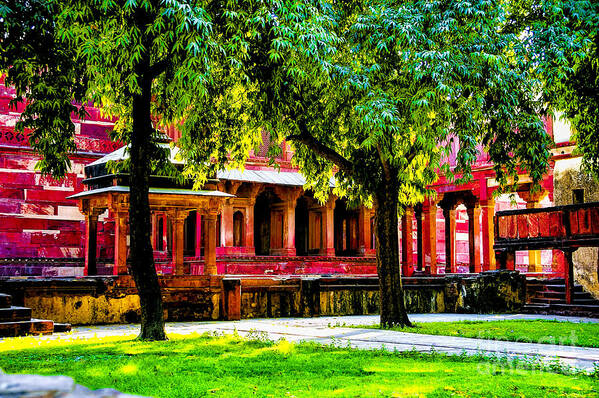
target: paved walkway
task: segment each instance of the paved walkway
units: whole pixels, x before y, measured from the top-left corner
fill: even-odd
[[[561,363],[587,370],[594,370],[594,363],[599,363],[599,349],[545,344],[508,342],[457,337],[425,335],[375,329],[360,329],[344,327],[350,325],[368,325],[378,323],[379,316],[345,316],[339,317],[259,319],[235,321],[191,322],[167,323],[167,333],[185,334],[211,332],[232,333],[236,331],[241,335],[258,332],[272,340],[284,338],[290,341],[313,341],[325,344],[335,343],[341,346],[350,346],[361,349],[416,350],[423,352],[433,351],[450,354],[459,354],[464,353],[471,355],[482,353],[513,357],[527,358],[536,357],[540,360],[549,363],[558,359]],[[544,319],[555,319],[564,321],[597,323],[599,333],[599,319],[519,314],[509,315],[443,314],[411,314],[411,320],[418,323],[427,322],[471,320]],[[139,331],[139,325],[108,325],[91,327],[74,327],[71,334],[57,334],[40,338],[86,338],[95,336],[124,335],[136,335]]]

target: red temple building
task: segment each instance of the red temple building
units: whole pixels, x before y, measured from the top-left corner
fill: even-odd
[[[153,228],[152,239],[158,271],[163,274],[294,275],[375,275],[376,271],[373,230],[373,210],[366,207],[350,208],[343,199],[332,197],[323,206],[304,188],[305,178],[291,165],[292,149],[284,143],[278,171],[268,165],[266,141],[258,152],[252,153],[244,171],[223,170],[200,191],[193,191],[187,186],[171,186],[155,178],[150,193]],[[123,157],[124,149],[107,137],[114,124],[97,109],[89,108],[90,118],[75,121],[77,150],[71,157],[71,172],[59,182],[43,176],[34,168],[39,158],[29,146],[27,133],[16,133],[15,124],[22,109],[10,109],[9,102],[15,93],[10,88],[0,85],[0,276],[51,276],[118,275],[127,272],[127,188],[122,176],[106,173],[105,162]],[[494,199],[493,193],[497,186],[491,164],[482,152],[474,169],[474,180],[464,185],[455,185],[441,178],[433,185],[438,197],[407,210],[401,222],[402,273],[406,276],[454,273],[475,273],[496,268],[493,246],[494,212],[514,208],[532,208],[552,205],[554,192],[553,168],[556,160],[571,158],[571,145],[558,143],[540,194],[529,195],[529,179],[524,174],[515,200],[505,196]],[[520,271],[540,276],[557,275],[563,271],[561,258],[550,250],[518,252],[513,266]],[[547,132],[553,136],[553,123],[550,118],[546,124]]]

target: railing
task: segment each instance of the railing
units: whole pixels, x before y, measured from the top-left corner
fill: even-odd
[[[495,216],[495,242],[494,246],[497,262],[501,268],[507,268],[508,258],[513,260],[515,251],[520,250],[530,250],[557,249],[562,250],[567,262],[567,268],[564,274],[566,285],[566,302],[571,304],[572,292],[574,283],[572,253],[580,247],[588,247],[599,246],[599,202],[531,209],[510,210],[497,212]]]
[[[537,250],[554,248],[561,249],[575,248],[587,246],[599,246],[599,202],[581,204],[530,209],[510,210],[497,212],[495,216],[495,249],[526,250]]]

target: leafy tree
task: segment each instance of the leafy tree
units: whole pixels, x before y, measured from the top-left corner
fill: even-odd
[[[240,2],[204,2],[169,0],[87,1],[71,0],[57,1],[32,0],[24,2],[14,0],[3,4],[0,10],[3,20],[1,69],[7,71],[6,83],[16,87],[19,96],[15,101],[27,100],[28,104],[18,128],[33,128],[32,145],[43,157],[38,166],[45,172],[60,178],[70,166],[68,156],[74,149],[74,130],[70,117],[72,111],[85,115],[85,107],[77,104],[93,103],[102,107],[105,113],[117,119],[113,137],[128,144],[129,161],[117,166],[130,174],[130,247],[131,270],[140,296],[142,319],[140,338],[154,340],[165,339],[161,294],[154,265],[150,240],[149,177],[151,172],[172,173],[166,166],[167,152],[156,143],[155,124],[175,124],[183,133],[181,154],[191,162],[184,176],[197,178],[196,185],[201,185],[209,173],[226,162],[241,163],[261,134],[255,125],[246,123],[249,100],[255,90],[243,71],[249,40],[255,37],[275,6],[267,2],[256,4]]]
[[[599,25],[599,3],[595,1],[579,0],[529,0],[511,2],[508,28],[525,38],[528,51],[527,60],[531,66],[531,71],[543,84],[543,98],[549,108],[564,115],[571,123],[578,149],[583,155],[583,166],[599,179],[599,38],[597,32]]]
[[[398,253],[398,213],[434,193],[427,190],[439,171],[459,180],[468,179],[481,146],[490,154],[499,181],[506,186],[512,176],[516,182],[519,167],[526,169],[534,181],[539,181],[547,167],[549,141],[543,126],[535,83],[527,74],[527,66],[519,61],[519,54],[527,50],[516,34],[501,31],[506,23],[505,1],[400,1],[373,0],[362,2],[321,4],[316,10],[303,9],[314,19],[319,18],[322,29],[310,35],[286,34],[266,60],[255,54],[256,80],[260,82],[268,130],[295,144],[294,160],[322,200],[328,196],[328,180],[335,173],[337,193],[355,201],[372,201],[376,210],[375,225],[377,260],[381,298],[380,302],[381,326],[410,325],[404,304]],[[449,143],[458,140],[459,151],[451,155]],[[446,162],[449,155],[457,157],[455,167]]]

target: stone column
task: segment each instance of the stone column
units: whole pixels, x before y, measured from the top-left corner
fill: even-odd
[[[151,245],[153,250],[156,250],[157,229],[157,219],[158,221],[156,214],[152,210],[150,218],[151,222]]]
[[[245,222],[245,244],[248,255],[253,256],[255,255],[254,230],[254,212],[255,198],[251,199],[246,207]]]
[[[287,200],[283,207],[284,214],[283,219],[283,246],[282,255],[287,256],[296,256],[295,239],[295,215],[296,199],[295,195],[289,195]]]
[[[437,243],[436,231],[437,213],[437,207],[435,203],[427,200],[423,205],[423,257],[425,270],[426,270],[431,274],[437,274],[437,251],[436,247]]]
[[[522,199],[526,201],[526,208],[529,209],[540,208],[540,201],[547,195],[547,191],[542,189],[537,192],[533,193],[529,191],[518,192],[518,194]],[[528,253],[529,264],[528,267],[528,272],[542,272],[543,270],[541,259],[541,250],[529,250]]]
[[[301,190],[297,189],[293,189],[286,192],[277,192],[281,198],[284,198],[284,202],[281,207],[283,213],[282,218],[282,248],[273,250],[271,245],[271,250],[275,255],[288,256],[296,256],[295,239],[295,209],[297,200],[301,194]],[[274,236],[271,232],[271,243]]]
[[[113,270],[113,275],[122,275],[127,274],[127,220],[128,213],[125,211],[116,211],[115,214],[115,260]]]
[[[324,223],[324,249],[322,254],[325,256],[335,257],[334,228],[334,211],[336,200],[336,196],[331,196],[323,208],[323,218],[322,222]]]
[[[494,198],[490,198],[481,201],[482,225],[482,238],[483,252],[482,265],[483,271],[496,269],[496,264],[494,250],[494,236],[495,232],[494,227],[495,203]]]
[[[413,226],[412,226],[414,214],[414,209],[410,207],[405,209],[405,213],[402,219],[402,276],[412,276],[414,271],[413,256],[413,238],[412,234],[413,230]]]
[[[86,230],[85,253],[85,262],[84,275],[97,275],[97,231],[98,217],[100,212],[95,209],[89,210],[86,215]]]
[[[216,234],[217,214],[212,213],[203,215],[205,222],[206,231],[205,234],[204,263],[204,275],[217,275],[216,258]]]
[[[220,229],[222,246],[221,248],[223,254],[231,254],[235,252],[232,249],[234,244],[233,233],[233,217],[234,209],[232,204],[229,200],[223,207],[221,215],[221,225]]]
[[[468,227],[469,237],[469,271],[472,273],[477,273],[481,272],[480,249],[480,213],[481,211],[479,205],[466,208],[469,219]]]
[[[456,273],[457,271],[455,252],[456,226],[456,212],[455,207],[447,207],[443,209],[443,214],[445,222],[445,243],[446,265],[445,273]]]
[[[190,272],[184,269],[184,223],[186,216],[186,212],[174,212],[172,220],[172,260],[174,267],[174,275],[183,275]]]

